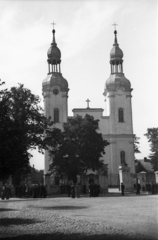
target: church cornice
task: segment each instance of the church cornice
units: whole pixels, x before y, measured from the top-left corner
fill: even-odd
[[[71,112],[82,112],[80,111],[85,112],[102,112],[105,110],[101,108],[76,108],[71,110],[73,111]]]
[[[105,119],[109,119],[111,117],[107,116],[103,116],[100,118]]]
[[[114,139],[123,138],[121,139],[125,138],[123,139],[128,138],[133,138],[133,140],[135,135],[133,134],[103,134],[103,137],[106,138],[110,139]]]

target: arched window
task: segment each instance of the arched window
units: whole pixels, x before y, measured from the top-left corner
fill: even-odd
[[[59,122],[59,109],[55,108],[54,111],[54,122],[57,123]]]
[[[118,113],[118,118],[119,122],[124,122],[124,112],[122,108],[119,108]]]
[[[125,152],[123,151],[120,152],[120,157],[121,163],[122,165],[126,165],[125,156]]]

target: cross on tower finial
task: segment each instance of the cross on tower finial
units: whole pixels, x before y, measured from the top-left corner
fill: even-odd
[[[53,31],[54,29],[54,25],[56,25],[56,23],[52,22],[54,23],[50,23],[53,25]]]
[[[114,30],[116,30],[116,26],[119,25],[114,22],[114,24],[111,24],[114,26]]]
[[[89,106],[90,100],[88,99],[86,100],[87,104],[87,108],[91,108]]]

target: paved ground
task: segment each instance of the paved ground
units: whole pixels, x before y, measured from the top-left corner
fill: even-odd
[[[127,239],[131,240],[136,239],[143,239],[147,240],[158,239],[158,195],[145,195],[141,196],[131,195],[127,195],[123,197],[118,194],[110,194],[107,196],[103,196],[94,198],[84,197],[76,199],[65,197],[61,197],[41,199],[13,199],[2,201],[0,201],[0,239],[7,239],[25,240],[27,239],[48,240],[61,239],[59,240],[72,239],[96,240],[119,239],[123,240]]]

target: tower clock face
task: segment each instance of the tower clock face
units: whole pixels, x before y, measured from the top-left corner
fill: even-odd
[[[58,89],[54,89],[53,91],[54,95],[56,95],[60,92],[59,91]]]

